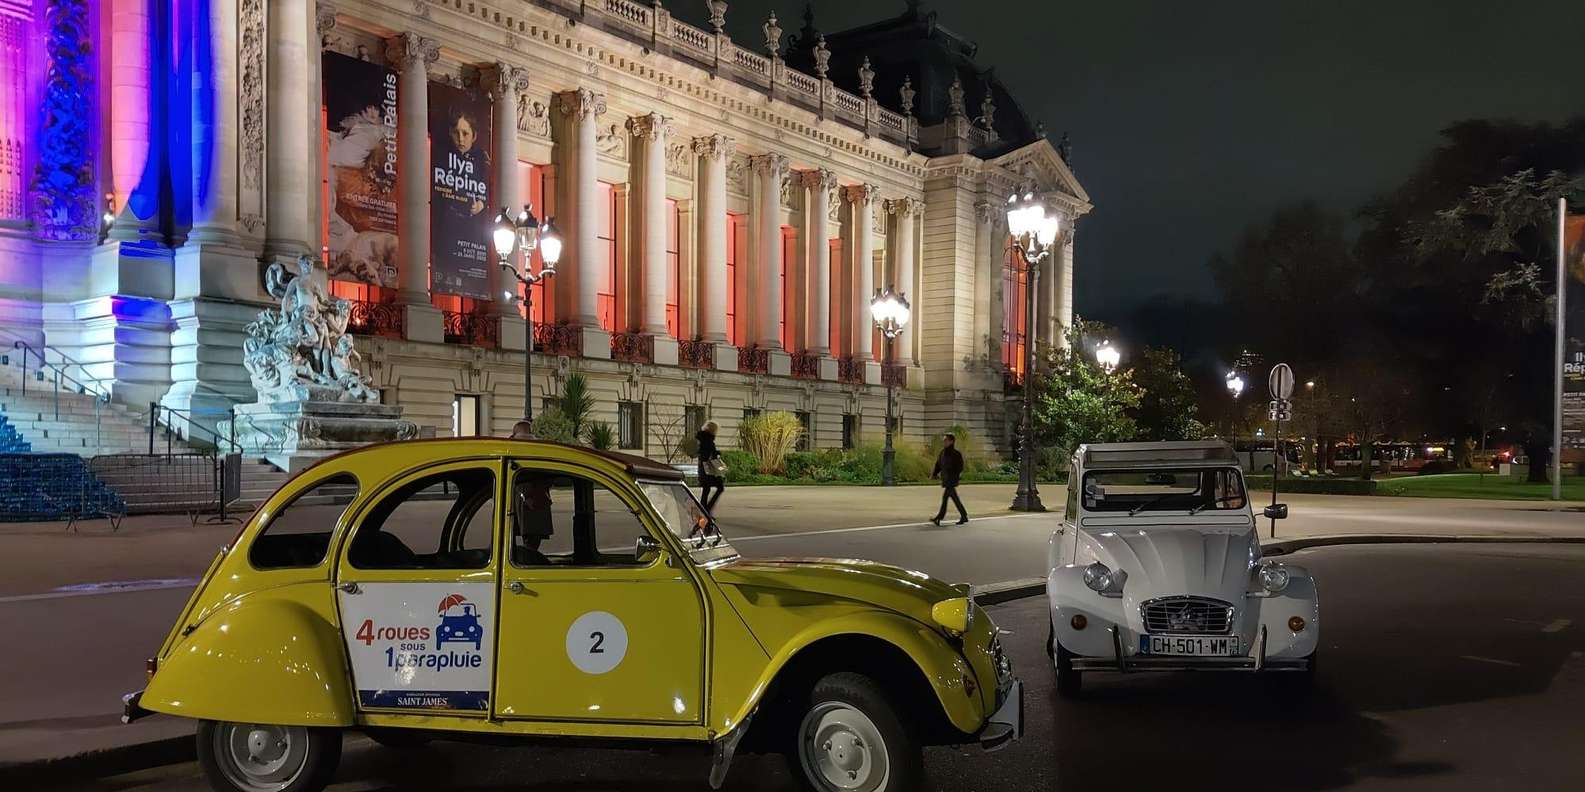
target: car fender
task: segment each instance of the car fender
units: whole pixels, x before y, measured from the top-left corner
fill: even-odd
[[[748,698],[732,719],[731,723],[742,723],[758,707],[765,693],[787,666],[795,661],[801,651],[825,639],[850,636],[884,641],[903,652],[914,664],[934,693],[947,719],[953,727],[966,734],[975,734],[984,723],[987,713],[980,695],[965,693],[962,679],[975,674],[967,660],[940,633],[921,623],[898,614],[874,611],[865,611],[818,621],[773,650],[772,657]],[[987,686],[976,678],[982,688]],[[994,688],[994,680],[988,686]]]
[[[354,709],[347,660],[339,629],[325,616],[291,595],[308,583],[257,592],[232,600],[190,629],[161,661],[139,702],[147,710],[185,717],[236,722],[325,727],[353,725]]]
[[[1054,634],[1061,645],[1068,651],[1083,656],[1113,656],[1115,651],[1108,628],[1119,625],[1126,626],[1125,604],[1122,598],[1102,597],[1083,583],[1083,567],[1075,565],[1056,567],[1050,572],[1047,582],[1047,594]],[[1086,627],[1081,630],[1073,628],[1073,618],[1076,614],[1084,616]]]
[[[1319,645],[1319,634],[1321,627],[1318,588],[1315,579],[1302,567],[1283,564],[1291,576],[1288,586],[1279,594],[1259,598],[1259,622],[1267,631],[1267,657],[1274,659],[1296,659],[1306,657],[1314,653]],[[1294,615],[1305,620],[1304,630],[1293,632],[1287,624]]]

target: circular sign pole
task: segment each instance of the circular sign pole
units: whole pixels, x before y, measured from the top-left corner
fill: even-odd
[[[1271,414],[1275,429],[1273,462],[1272,507],[1277,506],[1280,476],[1285,462],[1282,445],[1282,425],[1288,411],[1289,400],[1292,394],[1295,378],[1291,367],[1284,363],[1279,363],[1271,369],[1268,381],[1269,390],[1273,400]],[[1276,516],[1270,518],[1270,537],[1275,539],[1276,527]]]

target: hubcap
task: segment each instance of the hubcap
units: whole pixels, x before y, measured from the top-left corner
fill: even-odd
[[[885,789],[889,778],[889,763],[884,742],[877,728],[867,715],[855,708],[838,702],[826,702],[817,706],[806,715],[800,728],[799,753],[800,761],[807,777],[819,787],[832,792],[872,792]]]
[[[248,792],[271,792],[285,788],[301,774],[307,762],[308,736],[305,728],[266,725],[225,723],[216,730],[215,757],[222,772],[232,785]]]

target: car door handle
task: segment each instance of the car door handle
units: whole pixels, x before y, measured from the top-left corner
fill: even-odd
[[[345,593],[355,595],[361,593],[361,587],[355,582],[348,581],[339,584],[338,588]]]
[[[523,594],[526,590],[523,584],[519,581],[513,581],[509,583],[508,588],[513,594]]]

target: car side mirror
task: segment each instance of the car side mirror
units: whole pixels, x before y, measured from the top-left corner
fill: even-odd
[[[648,535],[638,537],[635,546],[635,560],[639,562],[645,562],[652,556],[659,555],[662,551],[662,547],[659,541]]]
[[[1286,519],[1288,516],[1288,508],[1287,504],[1273,504],[1265,507],[1263,511],[1264,516],[1273,520],[1280,519]]]

